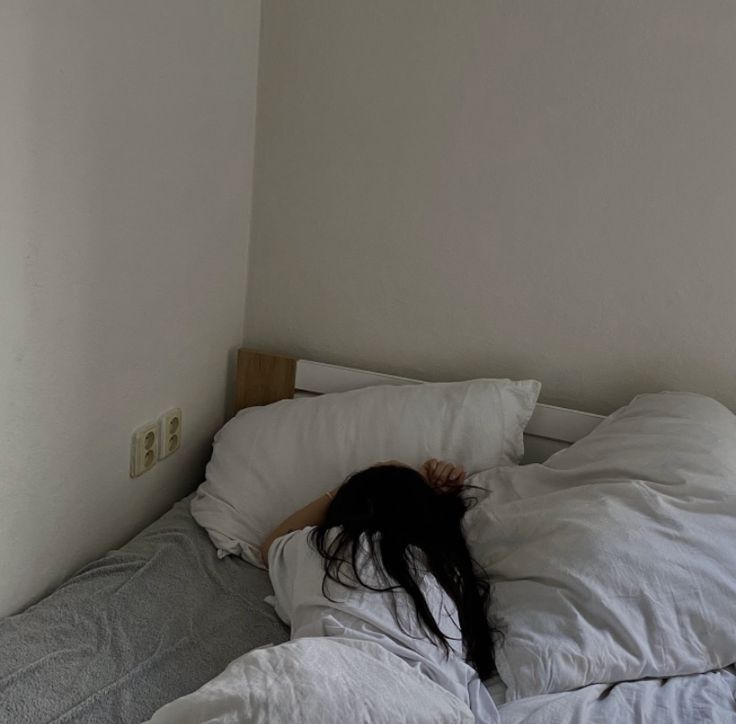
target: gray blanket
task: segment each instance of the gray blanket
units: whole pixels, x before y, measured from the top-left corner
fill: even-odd
[[[222,671],[229,661],[255,647],[288,640],[288,631],[263,598],[273,593],[267,574],[238,559],[217,560],[213,545],[189,515],[189,501],[184,499],[120,550],[115,550],[85,567],[48,597],[21,614],[0,620],[0,722],[18,724],[49,722],[138,723],[149,718],[162,704],[192,691]]]

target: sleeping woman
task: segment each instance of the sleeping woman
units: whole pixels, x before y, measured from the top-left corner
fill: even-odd
[[[290,516],[267,537],[261,549],[276,595],[276,607],[280,617],[291,623],[291,637],[338,636],[377,642],[470,706],[478,722],[492,721],[496,707],[482,681],[494,673],[493,642],[496,631],[488,624],[489,584],[477,574],[463,535],[462,519],[467,507],[464,491],[464,471],[450,463],[432,459],[417,470],[394,461],[379,464],[350,476],[343,484]]]

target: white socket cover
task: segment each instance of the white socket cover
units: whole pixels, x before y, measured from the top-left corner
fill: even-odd
[[[131,449],[130,470],[130,476],[134,478],[139,476],[151,469],[156,464],[158,447],[159,429],[157,423],[148,423],[135,430],[133,434]]]
[[[159,439],[159,458],[162,459],[170,455],[180,448],[182,436],[182,412],[180,408],[174,408],[163,414],[159,421],[160,430]]]

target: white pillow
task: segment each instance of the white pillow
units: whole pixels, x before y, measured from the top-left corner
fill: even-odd
[[[430,457],[446,458],[464,465],[469,473],[493,466],[517,463],[523,452],[523,430],[534,409],[540,386],[537,381],[477,380],[466,382],[373,387],[349,392],[286,401],[242,411],[217,433],[205,480],[191,502],[192,515],[207,530],[220,555],[237,554],[260,567],[259,547],[265,537],[286,517],[322,493],[342,482],[349,474],[382,460],[397,459],[415,467]]]
[[[510,700],[577,688],[590,684],[699,673],[730,665],[736,658],[736,416],[713,399],[686,393],[644,394],[602,422],[590,435],[551,457],[545,464],[500,469],[476,476],[472,481],[492,491],[465,519],[471,551],[495,583],[494,613],[506,623],[506,642],[498,647],[496,661]]]

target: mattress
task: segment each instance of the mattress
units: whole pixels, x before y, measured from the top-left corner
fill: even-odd
[[[149,718],[162,705],[197,688],[222,671],[231,660],[256,647],[287,640],[289,632],[263,598],[273,593],[267,573],[235,558],[219,559],[205,532],[193,521],[186,498],[119,550],[114,550],[85,567],[48,597],[20,614],[0,620],[0,721],[14,724],[107,722],[138,723]]]

